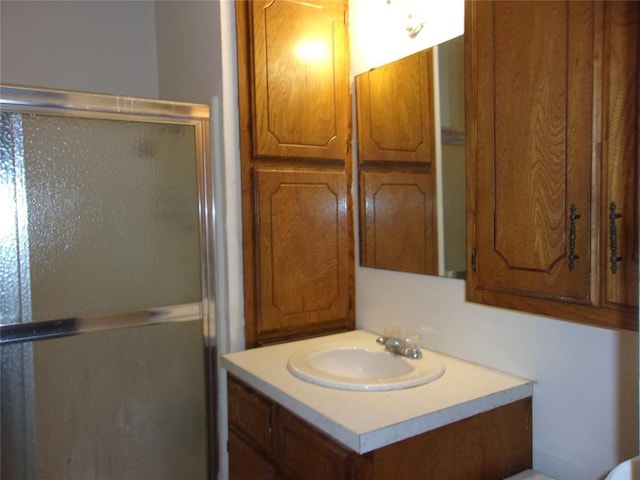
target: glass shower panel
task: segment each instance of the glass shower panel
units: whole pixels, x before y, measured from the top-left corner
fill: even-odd
[[[0,325],[30,321],[30,300],[29,277],[28,242],[26,214],[26,194],[24,178],[24,158],[22,146],[22,128],[21,115],[0,112],[0,204],[2,208],[0,215],[0,282],[2,286],[0,290]]]
[[[23,143],[29,226],[28,230],[31,279],[32,321],[40,321],[117,312],[126,312],[202,301],[201,268],[195,128],[189,125],[28,114],[23,116]]]

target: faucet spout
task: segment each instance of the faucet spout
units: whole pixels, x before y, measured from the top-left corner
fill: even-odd
[[[404,339],[392,336],[382,336],[377,338],[376,342],[384,346],[386,351],[399,355],[414,359],[422,358],[422,354],[418,345],[414,339]]]

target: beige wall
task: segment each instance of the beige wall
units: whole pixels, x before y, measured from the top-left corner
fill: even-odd
[[[145,1],[110,2],[106,1],[11,1],[3,0],[0,5],[0,82],[34,86],[88,91],[154,98],[158,97],[158,73],[156,53],[156,39],[154,3]]]

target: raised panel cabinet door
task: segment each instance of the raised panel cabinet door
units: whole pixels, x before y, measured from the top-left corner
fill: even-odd
[[[360,187],[362,220],[361,243],[362,266],[426,274],[438,274],[438,252],[435,190],[432,173],[370,171],[360,169]]]
[[[229,480],[269,480],[277,478],[275,469],[268,460],[265,459],[250,446],[246,443],[232,430],[229,433],[228,445],[229,459]]]
[[[433,92],[433,49],[428,49],[367,72],[356,77],[356,96],[358,135],[358,156],[360,165],[372,161],[399,162],[433,163],[435,155],[435,139]]]
[[[258,273],[257,277],[258,303],[257,334],[262,340],[277,334],[285,336],[287,331],[321,330],[350,325],[350,296],[349,277],[352,264],[348,225],[347,176],[343,170],[294,170],[259,168],[255,170]]]
[[[351,461],[354,454],[306,422],[283,408],[279,408],[276,436],[276,462],[284,474],[285,478],[292,480],[348,480],[352,479],[351,470]]]
[[[250,9],[251,17],[254,88],[253,122],[254,126],[254,157],[290,157],[344,160],[347,154],[349,131],[350,101],[348,67],[348,37],[345,23],[346,7],[343,1],[288,2],[290,1],[253,1]]]
[[[228,376],[228,413],[229,423],[239,432],[253,443],[257,449],[261,449],[269,455],[273,449],[272,433],[273,429],[273,403],[231,376]]]
[[[592,304],[594,291],[590,234],[592,227],[592,155],[594,6],[592,2],[554,1],[532,1],[528,2],[467,2],[472,26],[468,33],[471,46],[469,76],[472,93],[468,106],[468,157],[473,162],[471,182],[475,185],[473,204],[475,241],[475,285],[470,289],[472,297],[479,290],[540,298],[561,299],[575,303]]]
[[[636,1],[604,2],[604,13],[603,56],[604,60],[602,106],[602,170],[601,243],[601,263],[604,274],[603,290],[603,303],[609,307],[623,309],[638,306],[638,148],[639,89],[640,75],[638,55],[640,20],[640,3]]]

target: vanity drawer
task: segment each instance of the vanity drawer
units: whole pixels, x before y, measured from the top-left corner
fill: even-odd
[[[277,463],[287,479],[306,480],[347,480],[351,478],[351,460],[354,455],[348,450],[323,434],[290,412],[282,408],[277,408],[275,446]]]
[[[270,454],[273,449],[272,433],[273,429],[274,405],[271,401],[246,386],[231,376],[228,376],[228,408],[229,422],[232,428]]]

